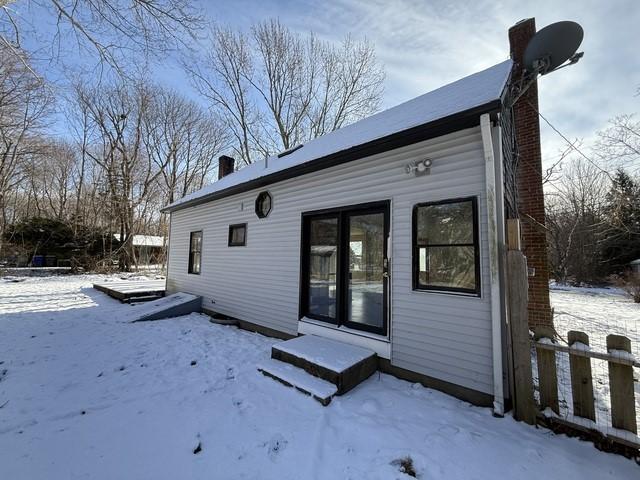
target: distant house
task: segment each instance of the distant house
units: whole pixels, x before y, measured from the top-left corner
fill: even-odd
[[[138,265],[155,265],[163,262],[164,258],[164,248],[166,244],[165,238],[161,236],[143,235],[133,235],[133,244]],[[120,234],[114,234],[114,239],[119,242],[120,240]]]
[[[640,259],[636,259],[629,264],[633,273],[640,276]]]
[[[493,405],[499,412],[509,389],[503,360],[505,340],[505,276],[501,254],[505,247],[505,219],[517,215],[515,166],[539,160],[538,117],[533,110],[519,116],[507,103],[512,76],[519,66],[508,60],[268,159],[259,161],[234,173],[234,159],[221,156],[218,181],[163,208],[171,215],[167,292],[183,291],[203,296],[203,310],[241,319],[241,326],[279,337],[314,334],[369,348],[378,354],[380,369],[414,381],[420,381],[481,405]],[[521,193],[519,209],[527,213],[531,200],[543,211],[541,175],[527,183],[537,196]],[[545,255],[531,256],[542,286],[548,283],[542,266],[534,263]],[[516,163],[518,132],[527,136]],[[543,289],[536,299],[542,310],[545,305]],[[511,45],[514,51],[522,53],[522,44]],[[527,44],[526,34],[513,41]],[[528,244],[544,253],[544,245]]]

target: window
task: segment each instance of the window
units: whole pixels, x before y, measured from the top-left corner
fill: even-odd
[[[230,224],[229,229],[228,246],[232,247],[235,246],[246,246],[246,237],[247,223],[231,225]]]
[[[413,215],[413,289],[480,294],[479,255],[479,246],[477,228],[477,206],[476,197],[415,205]]]
[[[193,274],[200,274],[201,268],[202,239],[202,231],[198,231],[194,232],[191,232],[190,237],[189,260],[188,273]]]
[[[255,212],[258,218],[264,218],[268,216],[272,208],[272,198],[269,192],[264,191],[260,193],[256,199],[255,204]]]

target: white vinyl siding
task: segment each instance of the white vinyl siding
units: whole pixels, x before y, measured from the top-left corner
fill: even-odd
[[[273,199],[273,209],[267,218],[259,219],[254,212],[255,199],[263,188],[177,211],[172,214],[167,290],[187,292],[203,296],[203,307],[293,335],[298,331],[301,223],[301,212],[391,199],[391,361],[394,365],[486,393],[492,393],[492,365],[490,304],[487,295],[489,278],[485,268],[488,262],[484,159],[479,128],[472,128],[270,185],[268,189]],[[480,247],[481,297],[412,290],[412,210],[415,204],[477,195]],[[202,229],[203,234],[202,275],[187,275],[189,232]],[[247,244],[244,248],[228,248],[228,225],[247,222],[248,226]],[[405,172],[406,163],[427,157],[433,160],[430,175],[417,177]]]

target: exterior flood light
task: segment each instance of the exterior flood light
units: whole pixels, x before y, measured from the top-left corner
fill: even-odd
[[[430,169],[432,165],[432,159],[426,158],[427,159],[417,160],[406,165],[405,170],[408,175],[412,173],[416,176],[427,175],[430,173]]]

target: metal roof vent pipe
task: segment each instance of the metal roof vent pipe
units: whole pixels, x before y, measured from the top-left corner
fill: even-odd
[[[218,180],[219,180],[228,175],[234,172],[234,168],[235,162],[234,158],[224,155],[219,157],[218,168]]]

